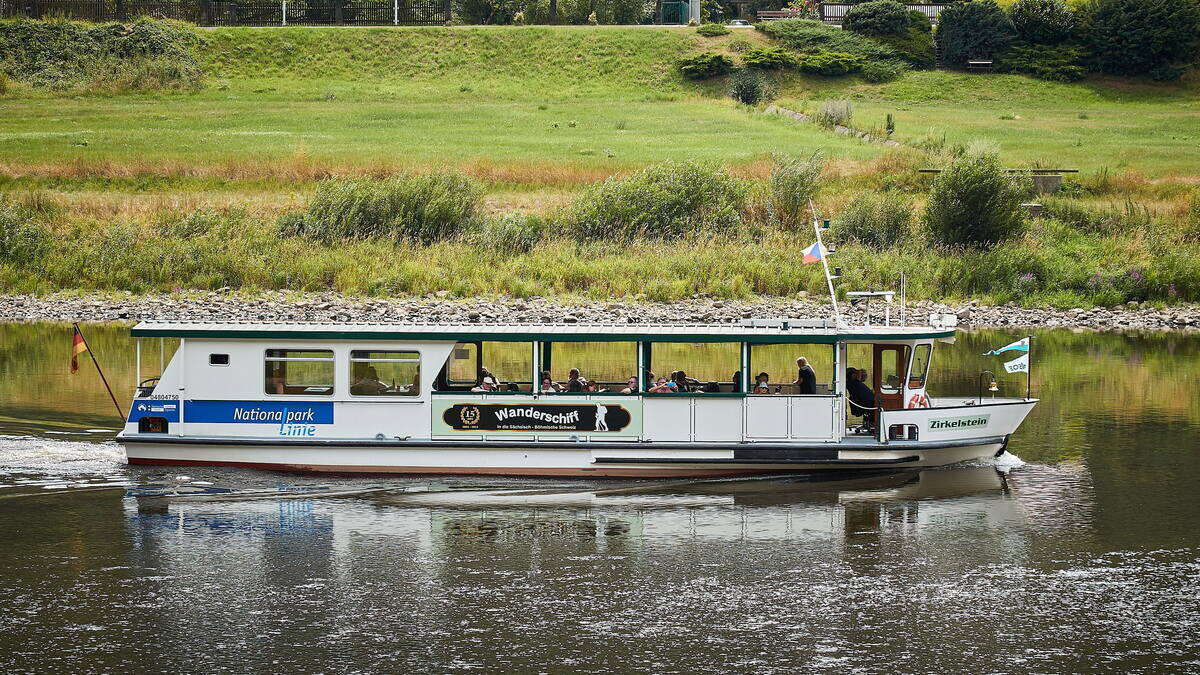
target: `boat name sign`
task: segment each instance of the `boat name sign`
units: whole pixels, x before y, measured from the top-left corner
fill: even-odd
[[[990,415],[985,414],[965,417],[941,418],[929,419],[929,429],[933,431],[965,429],[973,429],[984,428],[988,426]]]
[[[577,404],[530,404],[466,402],[453,403],[445,408],[439,419],[450,431],[530,431],[553,432],[618,432],[627,428],[634,420],[634,415],[624,405],[590,401]]]

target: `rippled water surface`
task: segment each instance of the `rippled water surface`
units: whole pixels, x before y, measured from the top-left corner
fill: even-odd
[[[1200,338],[1177,335],[1130,336],[1059,332],[1039,334],[1034,389],[1044,399],[999,463],[887,474],[853,474],[694,482],[312,477],[242,470],[127,467],[111,438],[114,414],[93,373],[65,374],[69,329],[58,325],[0,326],[0,649],[1,671],[522,671],[785,672],[808,671],[1136,672],[1195,671],[1200,663]],[[173,480],[179,474],[235,488],[310,485],[399,488],[346,498],[157,504],[124,496],[126,486]],[[971,394],[978,370],[996,365],[978,354],[1015,336],[977,332],[938,349],[932,388],[934,394]],[[120,328],[93,327],[88,335],[120,393],[132,386],[132,355]],[[1023,380],[1001,379],[1002,394],[1023,392]]]

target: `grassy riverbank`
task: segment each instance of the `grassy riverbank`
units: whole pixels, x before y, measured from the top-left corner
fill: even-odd
[[[1200,88],[1194,79],[1173,86],[1104,78],[1059,85],[1018,76],[916,71],[884,84],[792,74],[775,80],[779,104],[804,111],[832,98],[852,101],[856,128],[880,128],[889,113],[906,148],[890,148],[731,103],[720,80],[697,85],[678,76],[673,64],[679,56],[704,50],[730,51],[735,40],[764,44],[769,38],[753,30],[707,39],[686,28],[348,28],[221,28],[199,33],[194,55],[205,76],[197,89],[167,92],[43,88],[15,80],[0,102],[0,192],[49,230],[48,252],[35,262],[0,258],[0,291],[89,290],[167,291],[190,288],[334,290],[353,295],[419,294],[679,298],[700,294],[729,298],[823,292],[816,269],[795,264],[810,235],[746,216],[743,226],[674,241],[580,242],[555,226],[593,182],[667,160],[695,159],[727,170],[753,191],[763,191],[774,152],[827,157],[817,204],[836,221],[857,201],[881,192],[910,207],[913,236],[891,249],[845,244],[838,253],[846,288],[888,285],[905,270],[913,298],[963,299],[1061,306],[1199,300],[1199,184]],[[483,220],[508,222],[428,244],[372,240],[332,245],[285,235],[275,225],[282,214],[302,208],[324,177],[455,170],[481,181]],[[992,250],[949,253],[929,243],[918,226],[928,184],[915,169],[938,165],[980,140],[997,148],[1007,166],[1064,165],[1082,170],[1068,191],[1052,199],[1054,218],[1034,223],[1021,238]],[[512,245],[512,222],[540,222]]]

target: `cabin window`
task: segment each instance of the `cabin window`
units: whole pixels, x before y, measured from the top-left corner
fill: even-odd
[[[532,388],[533,356],[533,342],[488,341],[481,344],[481,376],[480,385],[490,375],[497,392],[530,392]]]
[[[349,391],[352,396],[418,396],[420,392],[420,353],[412,351],[382,351],[352,350],[351,354],[350,380]]]
[[[825,344],[752,344],[749,352],[748,392],[752,394],[811,395],[830,395],[834,393],[834,346]],[[798,358],[803,358],[812,372],[811,388],[803,385]]]
[[[209,355],[209,364],[215,366],[228,366],[230,361],[229,360],[229,354],[221,354],[213,353]]]
[[[321,396],[329,396],[333,394],[334,386],[334,358],[332,350],[308,350],[270,349],[266,351],[265,366],[265,393],[270,394]]]
[[[670,381],[673,373],[682,371],[686,380],[686,391],[693,392],[727,393],[739,391],[738,384],[741,368],[741,343],[727,342],[701,343],[678,343],[656,342],[649,345],[648,367],[655,380],[662,378]],[[655,386],[655,381],[648,381],[645,385],[648,390]]]
[[[925,386],[930,361],[932,345],[928,344],[918,344],[914,351],[912,365],[910,370],[908,386],[911,389],[918,389]]]
[[[479,344],[461,342],[454,345],[450,355],[447,368],[447,383],[452,387],[471,387],[479,382]]]
[[[543,343],[542,352],[542,363],[538,374],[550,373],[550,385],[546,387],[544,376],[542,389],[547,393],[560,390],[567,393],[619,393],[630,386],[629,379],[637,377],[638,355],[638,343],[634,342],[565,342]],[[634,392],[639,391],[635,380],[633,388]],[[573,371],[578,371],[578,377],[573,378]]]

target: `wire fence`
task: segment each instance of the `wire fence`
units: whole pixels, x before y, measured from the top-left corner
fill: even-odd
[[[64,18],[95,22],[127,21],[144,16],[187,21],[203,26],[343,25],[442,25],[451,19],[450,0],[312,0],[224,1],[202,0],[187,2],[150,2],[139,0],[0,0],[0,18],[24,17],[35,18]]]

